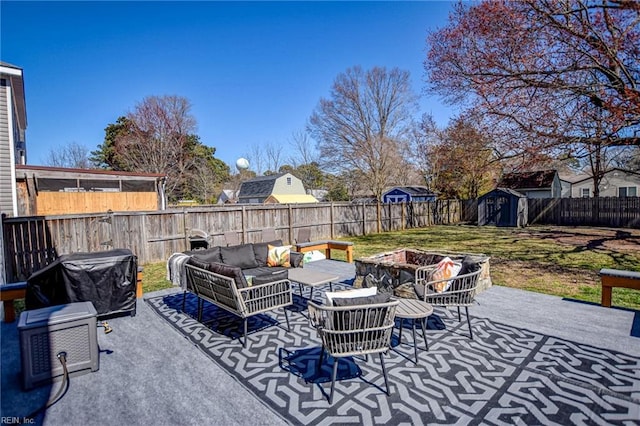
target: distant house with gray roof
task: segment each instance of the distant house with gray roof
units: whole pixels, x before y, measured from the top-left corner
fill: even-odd
[[[395,187],[385,192],[382,197],[383,203],[413,202],[436,201],[436,194],[424,186],[402,186],[400,187]]]
[[[238,203],[252,204],[263,203],[272,195],[307,195],[303,184],[301,180],[289,173],[276,174],[256,177],[243,182],[240,187],[238,198]]]
[[[562,193],[562,185],[560,179],[556,170],[542,170],[538,171],[533,171],[513,173],[508,173],[503,176],[497,186],[501,188],[505,188],[512,189],[524,195],[529,198],[559,198]]]

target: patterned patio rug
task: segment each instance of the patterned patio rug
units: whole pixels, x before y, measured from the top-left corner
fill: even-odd
[[[640,424],[640,358],[573,342],[494,322],[485,318],[472,318],[474,340],[469,339],[466,321],[458,322],[457,316],[438,310],[429,318],[427,334],[429,351],[421,350],[415,364],[412,336],[405,327],[400,344],[397,328],[392,341],[393,348],[385,357],[392,396],[384,394],[384,382],[378,356],[349,358],[340,360],[333,404],[328,403],[332,360],[326,357],[321,369],[316,368],[321,345],[306,316],[306,300],[296,295],[289,311],[291,331],[287,331],[283,310],[249,319],[248,348],[242,349],[241,320],[205,302],[203,324],[196,320],[197,299],[189,293],[182,312],[183,293],[146,299],[148,303],[160,316],[208,355],[217,364],[238,380],[247,390],[291,424],[386,424],[390,425],[467,424],[508,425],[519,424],[594,424],[621,425]],[[418,344],[424,349],[421,333],[417,333]]]

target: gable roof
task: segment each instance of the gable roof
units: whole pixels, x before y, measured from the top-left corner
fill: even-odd
[[[513,173],[508,173],[504,175],[498,185],[498,187],[516,189],[544,189],[551,188],[553,183],[554,178],[557,174],[557,170],[544,170],[540,171],[536,171]]]
[[[238,198],[249,197],[267,197],[272,193],[276,180],[287,173],[278,174],[256,177],[242,182],[238,195]]]
[[[508,188],[500,187],[498,187],[486,193],[479,197],[481,199],[491,195],[494,193],[499,192],[508,194],[517,197],[522,198],[526,198],[526,195],[523,194],[515,190]]]
[[[385,192],[385,194],[395,190],[399,190],[413,196],[427,195],[428,196],[435,196],[436,194],[428,189],[426,186],[414,185],[416,186],[398,186],[391,188]]]

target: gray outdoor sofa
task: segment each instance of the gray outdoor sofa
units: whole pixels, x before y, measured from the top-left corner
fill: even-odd
[[[295,252],[290,252],[290,266],[267,266],[268,246],[282,246],[281,240],[262,243],[251,243],[225,247],[218,246],[204,250],[186,252],[190,257],[186,263],[186,290],[195,294],[198,298],[198,321],[202,321],[202,308],[205,300],[243,319],[243,347],[247,346],[247,321],[249,317],[285,307],[292,304],[291,284],[287,272],[290,267],[301,267],[303,255]],[[285,317],[289,329],[288,310],[284,309]]]

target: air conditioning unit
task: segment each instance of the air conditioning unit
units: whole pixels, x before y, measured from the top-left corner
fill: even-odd
[[[18,326],[21,356],[23,386],[25,390],[63,378],[64,370],[59,358],[59,354],[65,353],[67,369],[70,375],[77,375],[99,370],[99,355],[97,339],[97,314],[96,310],[91,302],[79,302],[62,305],[58,305],[37,309],[25,311],[21,313]]]

